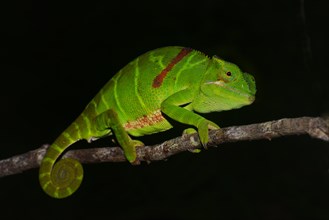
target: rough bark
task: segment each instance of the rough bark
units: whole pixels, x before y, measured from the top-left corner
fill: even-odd
[[[313,138],[320,139],[329,143],[329,117],[301,117],[299,118],[286,118],[262,123],[238,126],[234,126],[223,128],[219,130],[211,130],[209,133],[210,137],[208,147],[215,147],[227,142],[249,141],[253,140],[277,138],[282,136],[297,135],[303,135],[307,134]],[[194,150],[202,147],[197,134],[191,134],[169,140],[157,145],[138,148],[137,153],[139,161],[156,161],[163,160],[171,156],[181,152]],[[6,159],[0,161],[0,177],[16,174],[30,169],[39,167],[41,161],[49,145],[44,145],[41,147],[29,152]],[[104,148],[96,148],[77,150],[72,150],[65,153],[62,157],[69,157],[77,159],[82,163],[120,162],[126,161],[121,147],[106,147]]]

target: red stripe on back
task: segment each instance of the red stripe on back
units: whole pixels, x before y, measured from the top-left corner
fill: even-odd
[[[163,69],[159,75],[157,75],[153,81],[153,85],[152,83],[153,88],[157,88],[161,86],[163,82],[163,81],[166,76],[178,62],[179,62],[193,50],[194,49],[188,48],[183,48],[171,61],[166,67],[167,68]]]

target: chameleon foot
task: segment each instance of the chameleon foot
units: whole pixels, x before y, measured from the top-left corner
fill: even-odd
[[[136,165],[140,164],[140,162],[137,157],[136,150],[137,147],[143,147],[145,146],[144,143],[138,140],[130,140],[128,145],[127,145],[123,148],[124,150],[125,156],[130,163],[134,165]]]
[[[188,128],[184,130],[182,136],[183,140],[184,139],[188,137],[188,135],[197,133],[197,131],[193,128]],[[197,146],[200,144],[194,139],[195,138],[191,136],[189,139],[193,146]],[[189,151],[193,153],[198,153],[202,150],[198,149],[190,149]]]
[[[198,126],[198,130],[201,144],[202,144],[205,149],[207,149],[207,144],[209,140],[209,129],[220,129],[220,127],[216,124],[208,120],[203,120]]]

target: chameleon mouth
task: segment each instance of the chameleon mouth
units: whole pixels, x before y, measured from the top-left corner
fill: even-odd
[[[208,82],[205,84],[213,84],[226,90],[227,91],[231,92],[235,94],[238,94],[240,98],[242,98],[244,100],[248,100],[248,104],[249,102],[250,104],[255,100],[255,96],[249,93],[243,92],[243,91],[232,87],[227,85],[223,80],[219,80],[219,81]]]

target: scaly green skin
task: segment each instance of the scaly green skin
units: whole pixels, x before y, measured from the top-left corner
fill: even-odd
[[[83,170],[81,165],[78,161],[71,159],[63,159],[55,163],[66,148],[81,139],[92,140],[114,134],[119,144],[124,150],[126,158],[132,163],[136,160],[136,146],[144,146],[140,141],[132,140],[129,135],[140,136],[159,132],[171,129],[171,124],[163,117],[163,113],[175,121],[197,127],[201,142],[205,146],[208,141],[208,129],[214,129],[219,128],[216,124],[202,117],[194,112],[206,113],[210,112],[228,110],[251,104],[254,100],[254,96],[256,91],[254,79],[251,75],[241,72],[236,65],[222,60],[215,56],[210,58],[198,51],[187,48],[171,46],[157,49],[146,53],[140,56],[120,70],[100,91],[88,105],[79,117],[61,134],[49,148],[41,164],[39,175],[40,184],[46,193],[55,198],[64,198],[74,193],[81,183],[83,176]]]

